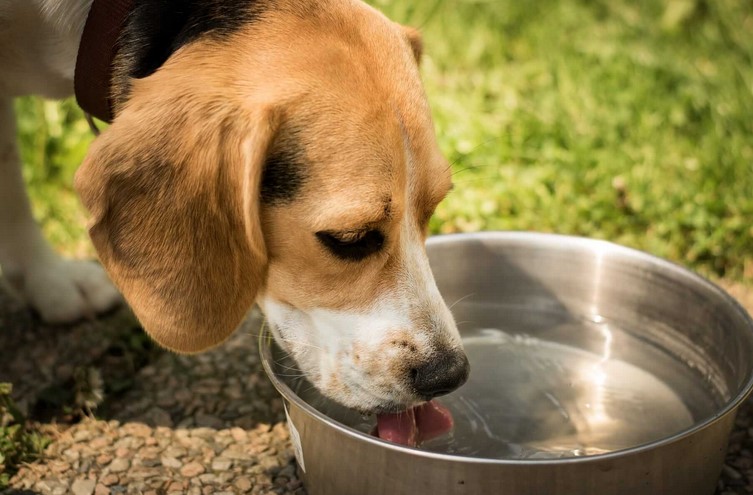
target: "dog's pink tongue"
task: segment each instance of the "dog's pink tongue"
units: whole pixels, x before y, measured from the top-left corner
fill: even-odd
[[[426,441],[450,431],[454,425],[452,415],[448,409],[436,402],[431,401],[414,408],[398,413],[377,415],[377,434],[380,438],[391,442],[409,446],[415,446],[422,441]]]
[[[377,415],[377,436],[382,439],[395,443],[404,445],[413,446],[417,445],[418,435],[418,429],[416,424],[415,409],[410,409],[403,412]]]

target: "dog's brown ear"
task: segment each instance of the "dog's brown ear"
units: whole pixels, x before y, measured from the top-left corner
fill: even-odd
[[[76,188],[91,216],[90,235],[105,268],[126,299],[147,332],[162,346],[181,353],[194,353],[221,343],[236,329],[251,306],[266,274],[266,252],[260,224],[258,198],[263,164],[275,131],[275,119],[271,110],[248,110],[248,115],[239,115],[240,109],[221,100],[194,94],[189,98],[177,91],[171,97],[134,99],[141,102],[125,108],[115,121],[93,144],[85,161],[76,174]]]
[[[423,51],[423,41],[420,32],[415,28],[408,26],[401,26],[404,34],[408,40],[410,44],[412,50],[417,63],[420,63],[422,57]]]

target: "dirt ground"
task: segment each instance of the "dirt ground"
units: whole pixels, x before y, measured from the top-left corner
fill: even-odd
[[[178,356],[155,348],[126,309],[119,310],[99,319],[63,328],[43,326],[5,292],[0,291],[0,379],[14,384],[14,398],[39,429],[53,438],[42,459],[24,466],[12,477],[8,494],[92,495],[131,493],[151,495],[173,493],[204,494],[225,494],[236,493],[302,495],[306,492],[297,478],[282,403],[263,372],[257,350],[257,336],[261,320],[258,312],[252,312],[244,326],[227,343],[212,351],[196,356]],[[726,463],[718,484],[717,495],[753,494],[753,400],[749,400],[740,411],[730,442]],[[721,284],[749,309],[753,311],[753,290],[739,285]],[[86,411],[96,405],[96,419]]]

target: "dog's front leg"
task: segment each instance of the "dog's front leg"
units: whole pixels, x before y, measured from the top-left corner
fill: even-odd
[[[50,323],[62,323],[69,322],[107,310],[120,302],[120,296],[98,264],[87,261],[66,260],[59,257],[44,239],[40,230],[33,218],[24,185],[16,139],[16,128],[12,100],[0,98],[0,266],[3,275],[11,285],[30,306],[37,310],[43,319]]]

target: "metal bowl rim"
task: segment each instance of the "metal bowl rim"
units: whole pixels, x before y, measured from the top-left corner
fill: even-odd
[[[259,335],[259,347],[262,364],[269,379],[284,399],[294,403],[310,416],[345,435],[370,443],[375,446],[403,453],[440,461],[479,464],[518,466],[530,466],[559,465],[576,463],[599,462],[649,451],[676,442],[705,429],[735,411],[753,390],[753,372],[741,390],[714,415],[672,435],[647,443],[602,454],[554,459],[500,459],[459,456],[428,451],[396,444],[371,436],[333,420],[305,402],[277,377],[270,364],[271,334],[263,323]],[[753,319],[737,300],[711,281],[675,263],[639,250],[619,245],[608,241],[577,236],[547,233],[515,231],[485,231],[474,233],[445,234],[430,237],[426,244],[463,242],[471,240],[497,240],[527,242],[538,245],[566,242],[581,247],[591,248],[598,247],[653,264],[698,283],[724,300],[741,316],[749,331],[748,340],[753,347]]]

